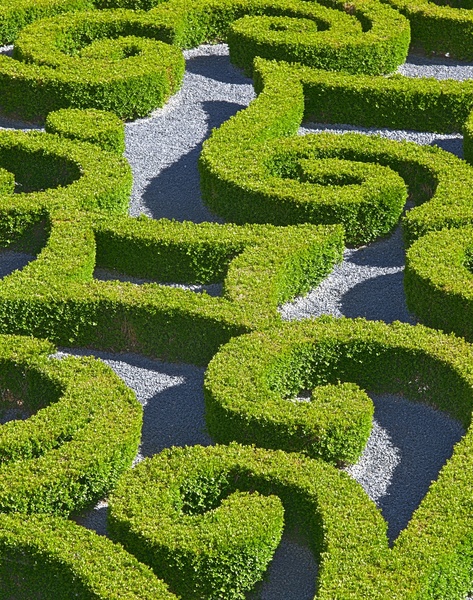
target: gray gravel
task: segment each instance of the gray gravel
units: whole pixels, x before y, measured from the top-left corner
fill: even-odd
[[[220,222],[202,203],[199,190],[197,160],[202,142],[211,131],[250,102],[254,95],[250,81],[229,64],[226,45],[206,46],[186,52],[187,70],[183,88],[167,105],[147,118],[126,125],[127,157],[132,165],[135,179],[130,215],[144,213],[156,218],[164,217],[199,222],[208,220]],[[397,396],[373,397],[375,405],[375,418],[371,437],[359,463],[348,469],[382,510],[388,522],[391,542],[405,525],[441,466],[451,454],[453,446],[463,433],[460,425],[440,412]],[[392,236],[362,248],[346,251],[343,263],[315,290],[306,297],[280,307],[286,319],[298,319],[328,313],[337,316],[362,316],[371,319],[415,321],[406,309],[402,283],[404,257],[400,234],[397,230]],[[203,370],[187,365],[172,365],[132,355],[117,355],[93,352],[112,367],[136,393],[144,408],[144,427],[138,460],[171,445],[211,444],[211,440],[205,431],[202,385]],[[317,567],[307,546],[291,531],[285,535],[265,581],[252,597],[264,600],[307,600],[314,597]],[[461,156],[461,137],[422,133],[311,124],[304,124],[300,134],[331,130],[339,132],[357,130],[398,139],[407,139],[423,144],[436,144]],[[473,65],[454,63],[445,59],[426,60],[413,55],[401,71],[410,76],[426,75],[443,78],[447,75],[459,79],[473,77]],[[102,501],[96,508],[76,518],[79,523],[105,534],[106,501]],[[103,278],[117,276],[98,272],[95,276]],[[72,350],[72,354],[89,354],[84,350]],[[3,261],[6,256],[3,252],[0,256],[0,270]]]

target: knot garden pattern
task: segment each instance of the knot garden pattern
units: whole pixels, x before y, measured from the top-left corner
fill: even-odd
[[[473,59],[473,17],[468,0],[445,6],[424,0],[410,2],[273,0],[1,0],[0,41],[14,44],[12,55],[0,53],[0,107],[3,114],[44,123],[45,131],[0,131],[0,243],[29,253],[35,258],[0,281],[0,384],[2,404],[26,408],[30,417],[8,421],[0,427],[0,596],[7,598],[241,599],[262,577],[287,525],[304,530],[319,567],[316,599],[462,599],[471,591],[473,558],[473,441],[470,427],[473,404],[473,258],[473,83],[389,75],[405,61],[410,46],[468,60]],[[225,224],[127,216],[133,176],[124,151],[124,123],[162,107],[181,86],[185,66],[182,50],[219,39],[228,42],[231,61],[253,78],[257,99],[210,134],[199,156],[202,200]],[[358,461],[372,428],[373,403],[367,392],[400,394],[446,411],[467,430],[400,536],[389,545],[386,521],[359,484],[339,467]],[[143,411],[130,389],[99,360],[55,355],[57,345],[134,353],[206,367],[204,387],[207,428],[217,446],[170,448],[131,467],[139,447]],[[284,324],[277,307],[317,286],[342,259],[345,244],[356,247],[390,234],[400,220],[407,254],[405,288],[408,306],[422,325],[326,317]],[[354,133],[296,136],[303,120],[445,133],[463,131],[465,162],[442,149]],[[66,518],[109,494],[108,537],[98,535]],[[156,282],[208,285],[224,282],[221,296],[197,293]],[[94,277],[98,267],[144,279],[142,285]]]

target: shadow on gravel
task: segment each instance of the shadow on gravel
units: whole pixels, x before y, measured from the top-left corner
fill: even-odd
[[[402,232],[399,225],[392,234],[385,238],[374,242],[366,246],[357,249],[347,258],[347,262],[362,266],[382,267],[386,268],[403,267],[405,262],[405,252],[402,237]]]
[[[186,72],[205,77],[205,78],[227,84],[234,84],[238,85],[245,84],[252,84],[252,79],[244,76],[243,71],[232,65],[233,69],[229,70],[229,59],[227,55],[217,56],[198,56],[187,59],[186,64]]]
[[[154,219],[164,218],[173,219],[180,221],[191,220],[197,223],[207,221],[222,222],[224,221],[215,215],[203,204],[200,191],[200,179],[197,165],[202,147],[202,142],[150,181],[141,198]],[[236,103],[217,101],[203,102],[203,108],[207,116],[207,128],[208,132],[219,126],[240,110],[247,107]]]
[[[463,138],[456,138],[448,139],[436,138],[432,141],[431,145],[436,146],[457,156],[460,158],[463,158]]]
[[[377,501],[388,524],[388,537],[392,543],[408,523],[412,515],[427,492],[433,480],[437,479],[438,473],[446,461],[452,454],[454,445],[460,440],[464,433],[462,426],[443,412],[434,409],[423,404],[411,402],[401,396],[378,396],[372,395],[375,406],[375,419],[388,434],[392,445],[399,450],[400,461],[395,468],[386,494]]]
[[[402,272],[380,275],[354,285],[341,299],[341,311],[343,315],[350,318],[363,317],[369,320],[381,320],[391,324],[395,320],[415,324],[415,317],[408,312],[405,300],[403,284],[404,274]]]

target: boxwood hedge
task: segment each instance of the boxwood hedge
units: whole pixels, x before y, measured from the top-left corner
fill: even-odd
[[[94,4],[92,0],[2,0],[0,7],[0,45],[12,43],[20,31],[28,24],[36,20],[64,12],[91,9],[93,8]]]
[[[447,229],[424,236],[409,248],[406,259],[405,284],[406,299],[409,307],[427,325],[455,333],[464,337],[469,341],[473,341],[473,274],[471,270],[473,251],[473,231],[471,227],[456,229]]]
[[[15,420],[2,425],[0,432],[0,512],[26,512],[66,514],[84,507],[105,495],[125,468],[129,467],[137,451],[141,433],[142,409],[134,395],[114,373],[102,363],[93,359],[66,358],[62,360],[50,358],[55,349],[49,342],[3,335],[0,339],[0,375],[3,403],[14,402],[28,408],[34,415],[25,421]]]
[[[322,317],[316,320],[288,323],[281,327],[236,338],[223,348],[210,363],[206,376],[207,419],[211,432],[218,439],[252,440],[259,445],[267,445],[269,426],[282,413],[281,404],[297,395],[299,390],[340,382],[352,382],[373,393],[400,393],[415,401],[423,401],[444,410],[470,428],[473,397],[473,349],[465,341],[422,326],[412,326],[396,322],[390,325],[379,322]],[[318,581],[318,598],[382,599],[389,597],[406,599],[463,598],[470,589],[472,560],[471,499],[472,428],[457,445],[409,523],[394,543],[392,550],[388,550],[383,526],[372,520],[371,542],[356,540],[356,536],[367,534],[362,506],[354,508],[355,496],[344,496],[343,500],[360,520],[352,524],[342,508],[334,518],[343,532],[341,539],[320,542],[323,550]],[[169,483],[169,453],[151,462],[134,474],[126,474],[117,491],[117,509],[112,509],[112,518],[119,521],[119,537],[131,547],[153,548],[153,542],[158,536],[152,507],[156,502],[151,482],[170,491],[174,486]],[[190,474],[187,480],[183,466],[175,470],[176,487],[199,480],[193,473],[192,461],[183,463]],[[239,487],[253,469],[253,462],[246,458],[232,478]],[[211,451],[196,450],[202,472],[206,470]],[[322,497],[340,497],[335,483],[325,485]],[[356,546],[356,565],[337,553]],[[331,538],[332,533],[323,511],[319,528]],[[147,480],[149,493],[137,499]],[[314,484],[318,478],[309,475],[310,468],[306,467],[305,473]],[[310,518],[305,516],[304,525],[311,531]],[[260,467],[259,473],[268,474],[267,467]],[[139,540],[136,531],[148,533]],[[342,433],[335,440],[343,444]],[[252,481],[250,489],[260,489]],[[277,493],[272,488],[264,493]],[[297,481],[305,481],[301,473]],[[130,512],[124,517],[126,506]],[[148,518],[151,524],[145,529]]]
[[[404,236],[408,244],[428,231],[470,223],[473,216],[473,169],[452,154],[435,147],[422,147],[413,143],[391,141],[380,137],[357,134],[324,134],[300,136],[295,135],[307,109],[312,113],[314,94],[310,69],[257,60],[260,96],[246,109],[233,117],[212,134],[204,144],[200,159],[201,186],[204,200],[212,210],[233,222],[269,222],[280,225],[298,222],[340,223],[345,227],[347,243],[360,244],[389,231],[399,219],[406,196],[398,176],[407,184],[410,198],[417,206],[403,217]],[[364,173],[357,180],[344,175],[348,161],[357,161],[349,169],[359,169],[357,162],[369,163],[373,186]],[[324,168],[325,159],[342,159],[340,164],[333,160]],[[393,106],[397,95],[391,94],[390,102]],[[365,175],[364,187],[357,183]],[[376,172],[370,163],[381,165]],[[322,187],[323,183],[339,184],[335,188],[330,185]]]
[[[0,514],[0,593],[3,598],[27,598],[31,600],[119,600],[176,600],[176,596],[169,592],[165,584],[156,578],[151,570],[128,553],[118,544],[68,520],[47,515],[36,515]]]
[[[56,211],[50,223],[50,237],[35,261],[30,262],[23,270],[14,272],[0,283],[0,330],[46,337],[62,345],[88,345],[118,351],[129,350],[169,359],[206,364],[220,346],[233,336],[280,321],[277,305],[307,291],[329,273],[342,254],[343,234],[340,227],[317,228],[309,225],[289,228],[182,223],[163,220],[157,221],[144,217],[136,219]],[[99,281],[93,277],[94,266],[110,268],[120,272],[163,282],[210,283],[225,280],[223,297],[214,298],[209,295],[152,283],[140,285],[116,281]]]
[[[232,445],[228,446],[172,448],[144,461],[122,478],[110,499],[109,512],[109,530],[113,539],[120,541],[125,548],[151,567],[159,578],[163,578],[172,590],[186,598],[242,598],[245,587],[267,559],[267,536],[279,537],[280,527],[280,500],[284,507],[284,518],[288,526],[299,526],[305,533],[319,563],[318,598],[333,598],[346,590],[344,585],[363,564],[369,565],[387,553],[386,525],[377,509],[360,487],[345,473],[321,461],[310,460],[298,454]]]

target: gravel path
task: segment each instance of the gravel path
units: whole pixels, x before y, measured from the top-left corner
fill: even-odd
[[[133,216],[144,213],[156,218],[164,217],[199,222],[208,220],[220,222],[202,203],[199,188],[197,161],[202,143],[213,127],[217,127],[254,98],[251,82],[229,64],[226,45],[203,46],[186,53],[187,67],[183,89],[162,109],[155,111],[151,117],[126,124],[127,156],[134,171],[134,186],[130,212]],[[372,397],[375,404],[375,418],[372,434],[360,462],[348,469],[382,510],[388,522],[391,541],[395,539],[408,520],[463,432],[460,425],[440,412],[397,396]],[[356,250],[347,250],[342,264],[316,289],[307,296],[280,308],[285,319],[300,319],[327,313],[337,316],[363,316],[369,319],[398,320],[414,323],[416,319],[407,312],[402,285],[404,256],[400,234],[398,229],[392,236]],[[115,370],[136,393],[144,408],[144,428],[138,460],[171,445],[212,444],[205,430],[202,384],[204,370],[188,365],[172,365],[133,355],[118,355],[94,352]],[[317,567],[307,547],[293,531],[284,535],[266,580],[251,596],[263,600],[308,600],[314,596]],[[357,128],[353,127],[304,124],[300,134],[331,130],[339,132],[359,130],[369,134],[378,133],[394,139],[407,139],[423,144],[436,144],[461,156],[461,136]],[[473,64],[460,64],[444,59],[428,60],[414,55],[400,71],[409,76],[453,77],[459,79],[473,77]],[[79,523],[105,534],[106,502],[100,502],[96,508],[76,518]],[[0,277],[25,265],[32,257],[5,252],[0,253]],[[25,125],[0,120],[0,127],[21,127]],[[98,270],[96,277],[109,278],[115,275]],[[90,354],[84,350],[68,350],[73,354]]]

